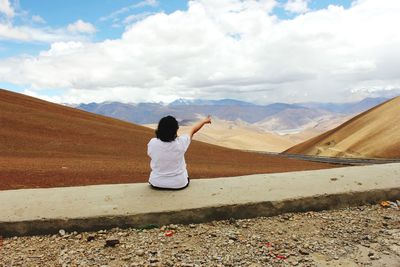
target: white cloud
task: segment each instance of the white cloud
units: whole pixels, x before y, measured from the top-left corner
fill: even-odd
[[[142,12],[144,13],[135,14],[127,16],[123,21],[124,24],[131,24],[143,19],[151,15],[153,15],[156,13],[152,12]]]
[[[11,18],[14,17],[15,13],[14,9],[10,3],[10,1],[8,0],[0,0],[0,14],[4,14],[7,18]]]
[[[284,5],[284,9],[292,13],[305,13],[309,11],[308,5],[310,1],[311,0],[288,0],[286,4]]]
[[[28,32],[27,32],[20,28],[15,28],[9,23],[0,23],[0,39],[22,40],[30,40],[31,38],[31,34]]]
[[[77,21],[67,26],[67,30],[72,33],[94,33],[96,32],[96,28],[91,23],[85,22],[81,20],[77,20]]]
[[[117,18],[123,14],[124,14],[139,8],[146,7],[146,6],[155,7],[159,4],[157,0],[145,0],[138,3],[133,4],[119,9],[106,16],[104,16],[99,19],[100,21],[115,20],[120,20]]]
[[[137,7],[142,7],[149,6],[154,7],[158,5],[159,4],[157,0],[146,0],[142,1],[135,5]]]
[[[43,24],[47,22],[40,16],[38,15],[33,15],[32,17],[32,21],[36,23],[40,23]]]
[[[5,23],[0,23],[0,39],[13,40],[27,42],[40,42],[49,43],[63,41],[83,41],[87,40],[87,36],[77,33],[73,34],[69,33],[64,29],[54,29],[46,27],[47,28],[36,28],[28,26],[16,26],[9,22]]]
[[[7,20],[0,20],[0,40],[7,40],[27,42],[40,42],[49,43],[63,41],[84,41],[88,40],[87,33],[94,33],[96,30],[92,24],[79,20],[65,28],[53,28],[46,26],[42,27],[32,26],[32,22],[34,23],[45,24],[46,22],[40,15],[34,15],[30,16],[29,13],[23,10],[19,10],[17,14],[9,3],[10,1],[0,0],[0,15],[2,13],[7,15]],[[16,17],[20,17],[25,22],[27,17],[31,23],[27,24],[18,24],[14,21]]]
[[[165,101],[179,97],[216,99],[229,97],[261,102],[282,101],[340,101],[361,95],[356,92],[387,90],[400,88],[400,37],[394,25],[400,25],[400,2],[396,0],[387,0],[384,5],[378,0],[364,0],[356,2],[348,9],[332,5],[322,10],[308,12],[291,20],[280,20],[271,13],[277,3],[272,0],[257,1],[213,0],[190,1],[188,11],[177,11],[171,14],[158,13],[145,18],[127,28],[121,38],[97,43],[77,42],[59,42],[52,45],[51,49],[37,56],[10,58],[0,62],[0,80],[27,86],[30,90],[41,94],[40,89],[65,89],[65,94],[52,98],[58,102],[82,102],[117,100],[126,102],[145,101]]]

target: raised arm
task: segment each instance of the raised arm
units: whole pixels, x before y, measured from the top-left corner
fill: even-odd
[[[212,117],[208,116],[206,118],[200,121],[196,124],[193,127],[190,132],[190,137],[192,140],[193,135],[197,132],[206,124],[211,124],[211,118]]]

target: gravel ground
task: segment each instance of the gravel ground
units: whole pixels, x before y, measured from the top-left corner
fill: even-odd
[[[0,239],[0,266],[176,266],[344,266],[400,266],[400,211],[393,208],[384,208],[378,205],[348,208],[339,210],[288,214],[273,217],[237,220],[219,221],[201,224],[185,225],[171,225],[150,229],[120,229],[102,230],[97,232],[67,233],[61,228],[58,235],[6,238]],[[148,228],[157,227],[148,224]]]

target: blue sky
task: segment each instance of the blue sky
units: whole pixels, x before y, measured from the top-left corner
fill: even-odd
[[[132,15],[136,15],[161,12],[170,13],[180,10],[186,10],[188,6],[188,1],[180,0],[156,1],[149,1],[149,5],[144,1],[120,0],[70,0],[66,1],[62,0],[40,0],[40,5],[38,1],[26,0],[20,0],[17,2],[10,1],[15,7],[17,13],[20,13],[15,18],[14,25],[19,26],[23,26],[27,24],[37,28],[62,28],[78,20],[82,20],[92,24],[96,27],[96,33],[89,37],[92,41],[97,42],[107,39],[112,39],[119,38],[124,31],[124,24],[121,22],[126,18]],[[41,50],[49,49],[49,43],[43,42],[25,42],[18,40],[14,40],[0,39],[0,57],[3,58],[23,54],[38,54]],[[326,8],[329,5],[339,5],[348,8],[351,4],[351,0],[315,0],[309,2],[309,8],[314,10]],[[283,6],[287,1],[278,1],[281,5],[274,8],[274,14],[283,19],[290,19],[297,15],[297,14],[286,11]],[[43,22],[36,22],[32,21],[32,16],[38,16],[43,19]],[[120,10],[120,13],[108,18],[107,17]]]
[[[172,101],[174,97],[195,98],[241,98],[245,100],[260,100],[259,94],[263,94],[263,101],[276,100],[292,102],[299,98],[319,100],[326,94],[318,89],[324,83],[334,100],[341,100],[351,93],[356,97],[362,97],[383,90],[397,90],[398,80],[391,74],[386,76],[381,72],[388,67],[381,65],[385,55],[377,55],[375,49],[391,47],[398,42],[397,37],[385,43],[375,43],[376,39],[395,34],[386,29],[393,20],[385,17],[398,9],[396,1],[388,0],[386,9],[379,9],[373,17],[386,28],[384,34],[376,28],[369,33],[357,21],[367,20],[370,14],[380,3],[376,0],[344,1],[336,0],[251,0],[247,1],[231,0],[196,0],[191,2],[178,0],[167,1],[149,0],[140,1],[118,0],[39,0],[0,0],[0,57],[4,63],[0,65],[0,87],[32,95],[56,102],[83,102],[112,100],[143,101]],[[368,47],[357,40],[373,39],[374,47]],[[375,71],[376,78],[365,78],[366,73]],[[81,76],[83,64],[89,71],[87,76]],[[358,39],[354,42],[351,31],[357,31]],[[328,39],[338,42],[336,49]],[[112,64],[107,70],[100,64]],[[185,64],[199,68],[188,70]],[[218,47],[213,51],[213,42],[218,42]],[[320,63],[330,59],[332,64]],[[213,69],[207,63],[220,67]],[[272,92],[274,97],[265,97]],[[308,66],[301,66],[305,60]]]

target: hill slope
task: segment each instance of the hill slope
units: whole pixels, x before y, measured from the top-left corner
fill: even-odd
[[[229,121],[223,120],[213,117],[212,126],[210,127],[206,127],[199,132],[194,136],[194,140],[225,147],[235,149],[254,151],[277,152],[281,152],[293,146],[295,143],[290,140],[277,134],[266,132],[250,124],[239,120],[233,121]],[[193,125],[185,125],[179,127],[179,134],[189,133]],[[145,125],[151,128],[156,128],[157,124],[152,124],[150,125]]]
[[[283,153],[303,154],[325,156],[354,157],[359,157],[400,158],[400,97],[396,97],[365,112],[355,117],[336,128],[291,148]]]
[[[115,183],[146,182],[149,174],[149,159],[146,153],[148,140],[153,137],[153,130],[126,122],[51,103],[34,98],[0,89],[0,189],[44,187]],[[187,160],[190,176],[192,178],[231,176],[239,175],[327,168],[333,167],[330,165],[313,163],[287,159],[281,157],[242,152],[194,141],[187,154]]]

